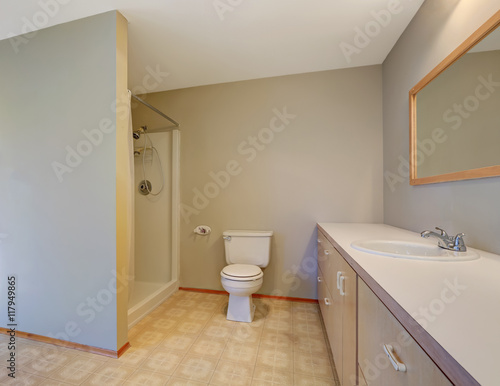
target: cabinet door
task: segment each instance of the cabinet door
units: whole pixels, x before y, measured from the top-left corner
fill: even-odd
[[[341,255],[319,230],[318,233],[318,299],[337,372],[341,385],[345,386],[357,384],[356,374],[357,370],[356,347],[356,312],[357,288],[356,284],[357,276]]]
[[[347,263],[343,258],[342,261],[342,266],[339,291],[343,297],[342,332],[343,365],[342,372],[342,386],[357,385],[357,335],[356,337],[357,327],[356,313],[357,311],[357,276],[355,272]]]
[[[318,300],[324,324],[327,331],[327,337],[329,334],[329,329],[331,324],[330,322],[332,313],[331,312],[331,296],[326,285],[323,274],[321,268],[318,268]]]
[[[322,272],[324,277],[325,283],[332,295],[335,289],[336,291],[336,284],[333,270],[335,269],[333,265],[334,265],[335,255],[336,250],[333,246],[319,230],[318,233],[318,265]]]
[[[361,386],[368,386],[367,382],[366,381],[363,373],[361,369],[358,364],[358,385]]]
[[[449,381],[388,310],[362,280],[358,280],[358,362],[367,384],[371,386],[396,386],[400,385],[409,386],[415,386],[428,385],[437,386],[452,385]],[[392,353],[395,360],[405,365],[407,371],[396,371],[384,350],[384,345]]]
[[[325,276],[331,269],[331,264],[330,251],[333,247],[323,234],[322,232],[318,230],[318,266]]]
[[[330,321],[332,333],[329,337],[334,361],[339,379],[343,386],[343,368],[344,364],[343,345],[344,296],[341,294],[340,289],[336,284],[340,284],[340,277],[344,268],[343,263],[344,261],[341,255],[333,247],[332,256],[331,284],[332,306],[332,320]]]

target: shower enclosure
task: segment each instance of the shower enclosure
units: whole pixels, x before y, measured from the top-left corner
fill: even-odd
[[[178,289],[179,265],[178,236],[179,208],[179,155],[180,133],[176,126],[176,122],[167,117],[175,125],[166,125],[164,114],[140,98],[134,97],[141,102],[132,104],[132,123],[134,135],[134,221],[135,225],[134,234],[135,241],[134,258],[130,265],[131,280],[129,284],[129,301],[128,322],[129,329]]]

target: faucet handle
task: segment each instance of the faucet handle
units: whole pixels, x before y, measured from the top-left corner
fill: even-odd
[[[467,249],[464,242],[463,237],[466,235],[463,233],[459,233],[453,238],[454,249],[459,251],[461,252],[465,252]]]
[[[435,227],[435,229],[440,231],[441,232],[441,236],[448,237],[448,235],[446,231],[441,228],[437,227]]]

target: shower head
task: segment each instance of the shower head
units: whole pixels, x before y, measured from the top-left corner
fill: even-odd
[[[133,131],[133,138],[135,139],[139,139],[142,133],[145,133],[147,129],[147,126],[141,126],[139,130]]]

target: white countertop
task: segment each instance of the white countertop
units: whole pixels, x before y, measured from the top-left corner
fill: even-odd
[[[437,240],[422,239],[418,233],[380,224],[355,224],[319,223],[321,227],[391,296],[453,357],[482,385],[500,385],[500,256],[471,248],[482,256],[478,260],[458,262],[445,262],[412,260],[378,255],[359,251],[350,246],[352,241],[374,239],[413,241],[435,245]]]

